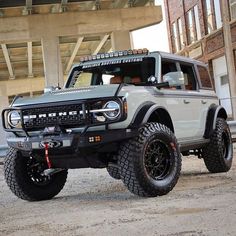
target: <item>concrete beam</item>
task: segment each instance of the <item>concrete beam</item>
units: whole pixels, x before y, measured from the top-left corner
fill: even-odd
[[[9,53],[7,48],[6,44],[1,44],[2,49],[3,53],[7,66],[10,78],[10,79],[14,79],[15,77],[12,66],[10,59]]]
[[[32,55],[32,42],[27,42],[27,46],[28,62],[28,77],[33,77],[33,70]]]
[[[105,34],[109,32],[125,30],[129,31],[160,23],[162,20],[162,12],[160,6],[150,6],[146,7],[139,7],[124,9],[114,9],[94,11],[86,11],[78,13],[79,12],[66,12],[62,14],[36,14],[24,16],[4,18],[0,18],[0,43],[9,42],[35,41],[45,37],[68,36],[80,35],[81,36],[93,34]]]
[[[106,35],[102,38],[100,42],[96,48],[93,52],[92,54],[94,55],[98,54],[101,49],[104,45],[108,39],[110,35],[108,35],[110,34]]]
[[[70,70],[73,63],[74,59],[75,58],[80,47],[84,38],[85,37],[79,37],[77,41],[71,56],[68,62],[66,67],[65,74],[68,74]]]
[[[132,43],[131,35],[129,31],[114,31],[116,32],[112,32],[111,37],[111,43],[113,51],[117,51],[124,50],[132,49],[133,47],[133,41]]]
[[[0,81],[0,97],[3,96],[1,97],[15,96],[13,95],[28,93],[38,91],[43,91],[43,90],[45,86],[45,79],[41,77],[37,77],[39,78],[31,78],[19,79],[4,81]],[[2,106],[2,102],[0,99],[0,107]],[[5,107],[5,102],[4,105]]]
[[[42,41],[43,60],[45,77],[46,83],[46,87],[51,86],[58,86],[62,87],[64,83],[63,76],[62,64],[61,60],[59,44],[59,38],[57,37],[45,37],[47,38],[42,38],[41,43]]]

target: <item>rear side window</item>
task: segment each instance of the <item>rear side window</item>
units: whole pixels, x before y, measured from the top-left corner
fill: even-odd
[[[212,84],[207,68],[202,66],[197,66],[200,78],[201,84],[201,86],[202,88],[211,89],[213,88]]]

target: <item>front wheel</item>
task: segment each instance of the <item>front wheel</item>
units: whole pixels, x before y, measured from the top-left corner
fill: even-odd
[[[118,158],[118,163],[120,167],[120,175],[123,182],[131,192],[137,195],[145,197],[153,197],[166,194],[172,190],[176,184],[180,175],[181,167],[181,157],[177,141],[174,135],[167,126],[157,123],[148,123],[141,128],[140,128],[138,137],[130,140],[121,146]]]
[[[42,162],[38,162],[34,157],[28,157],[24,156],[14,148],[10,148],[5,158],[4,167],[4,171],[5,177],[7,184],[12,192],[18,197],[24,200],[33,201],[46,200],[52,198],[60,192],[64,186],[67,178],[67,170],[63,170],[57,173],[50,176],[43,175],[43,171],[47,168],[46,163]]]
[[[110,163],[106,169],[107,169],[107,171],[111,177],[117,180],[118,180],[122,179],[120,177],[120,173],[119,166],[116,164]]]
[[[207,168],[210,172],[215,173],[225,172],[229,171],[232,165],[233,153],[233,148],[232,144],[231,135],[227,122],[225,120],[221,118],[217,118],[216,123],[216,127],[210,139],[210,143],[204,148],[202,153],[205,164]]]

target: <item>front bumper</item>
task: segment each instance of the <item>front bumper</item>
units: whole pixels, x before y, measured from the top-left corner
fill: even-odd
[[[52,153],[54,151],[58,153],[64,150],[70,150],[70,152],[75,153],[82,149],[87,148],[91,149],[106,144],[117,142],[134,137],[138,134],[137,130],[125,129],[117,130],[92,131],[88,131],[85,133],[62,133],[58,135],[53,135],[29,137],[9,137],[7,140],[9,146],[25,152],[39,151],[44,149],[44,143],[48,143]]]

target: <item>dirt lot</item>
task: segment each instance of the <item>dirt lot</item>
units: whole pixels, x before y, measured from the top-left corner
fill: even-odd
[[[95,170],[87,169],[70,171],[68,181],[64,189],[57,197],[50,201],[38,202],[28,202],[20,200],[13,195],[5,184],[3,176],[3,166],[0,166],[0,235],[118,235],[153,235],[172,236],[176,235],[180,236],[193,235],[229,235],[236,236],[236,154],[234,164],[230,172],[222,174],[209,174],[204,167],[203,161],[196,158],[184,158],[182,175],[177,185],[172,192],[165,196],[161,197],[145,199],[134,196],[126,190],[121,181],[116,181],[109,177],[105,170]]]

